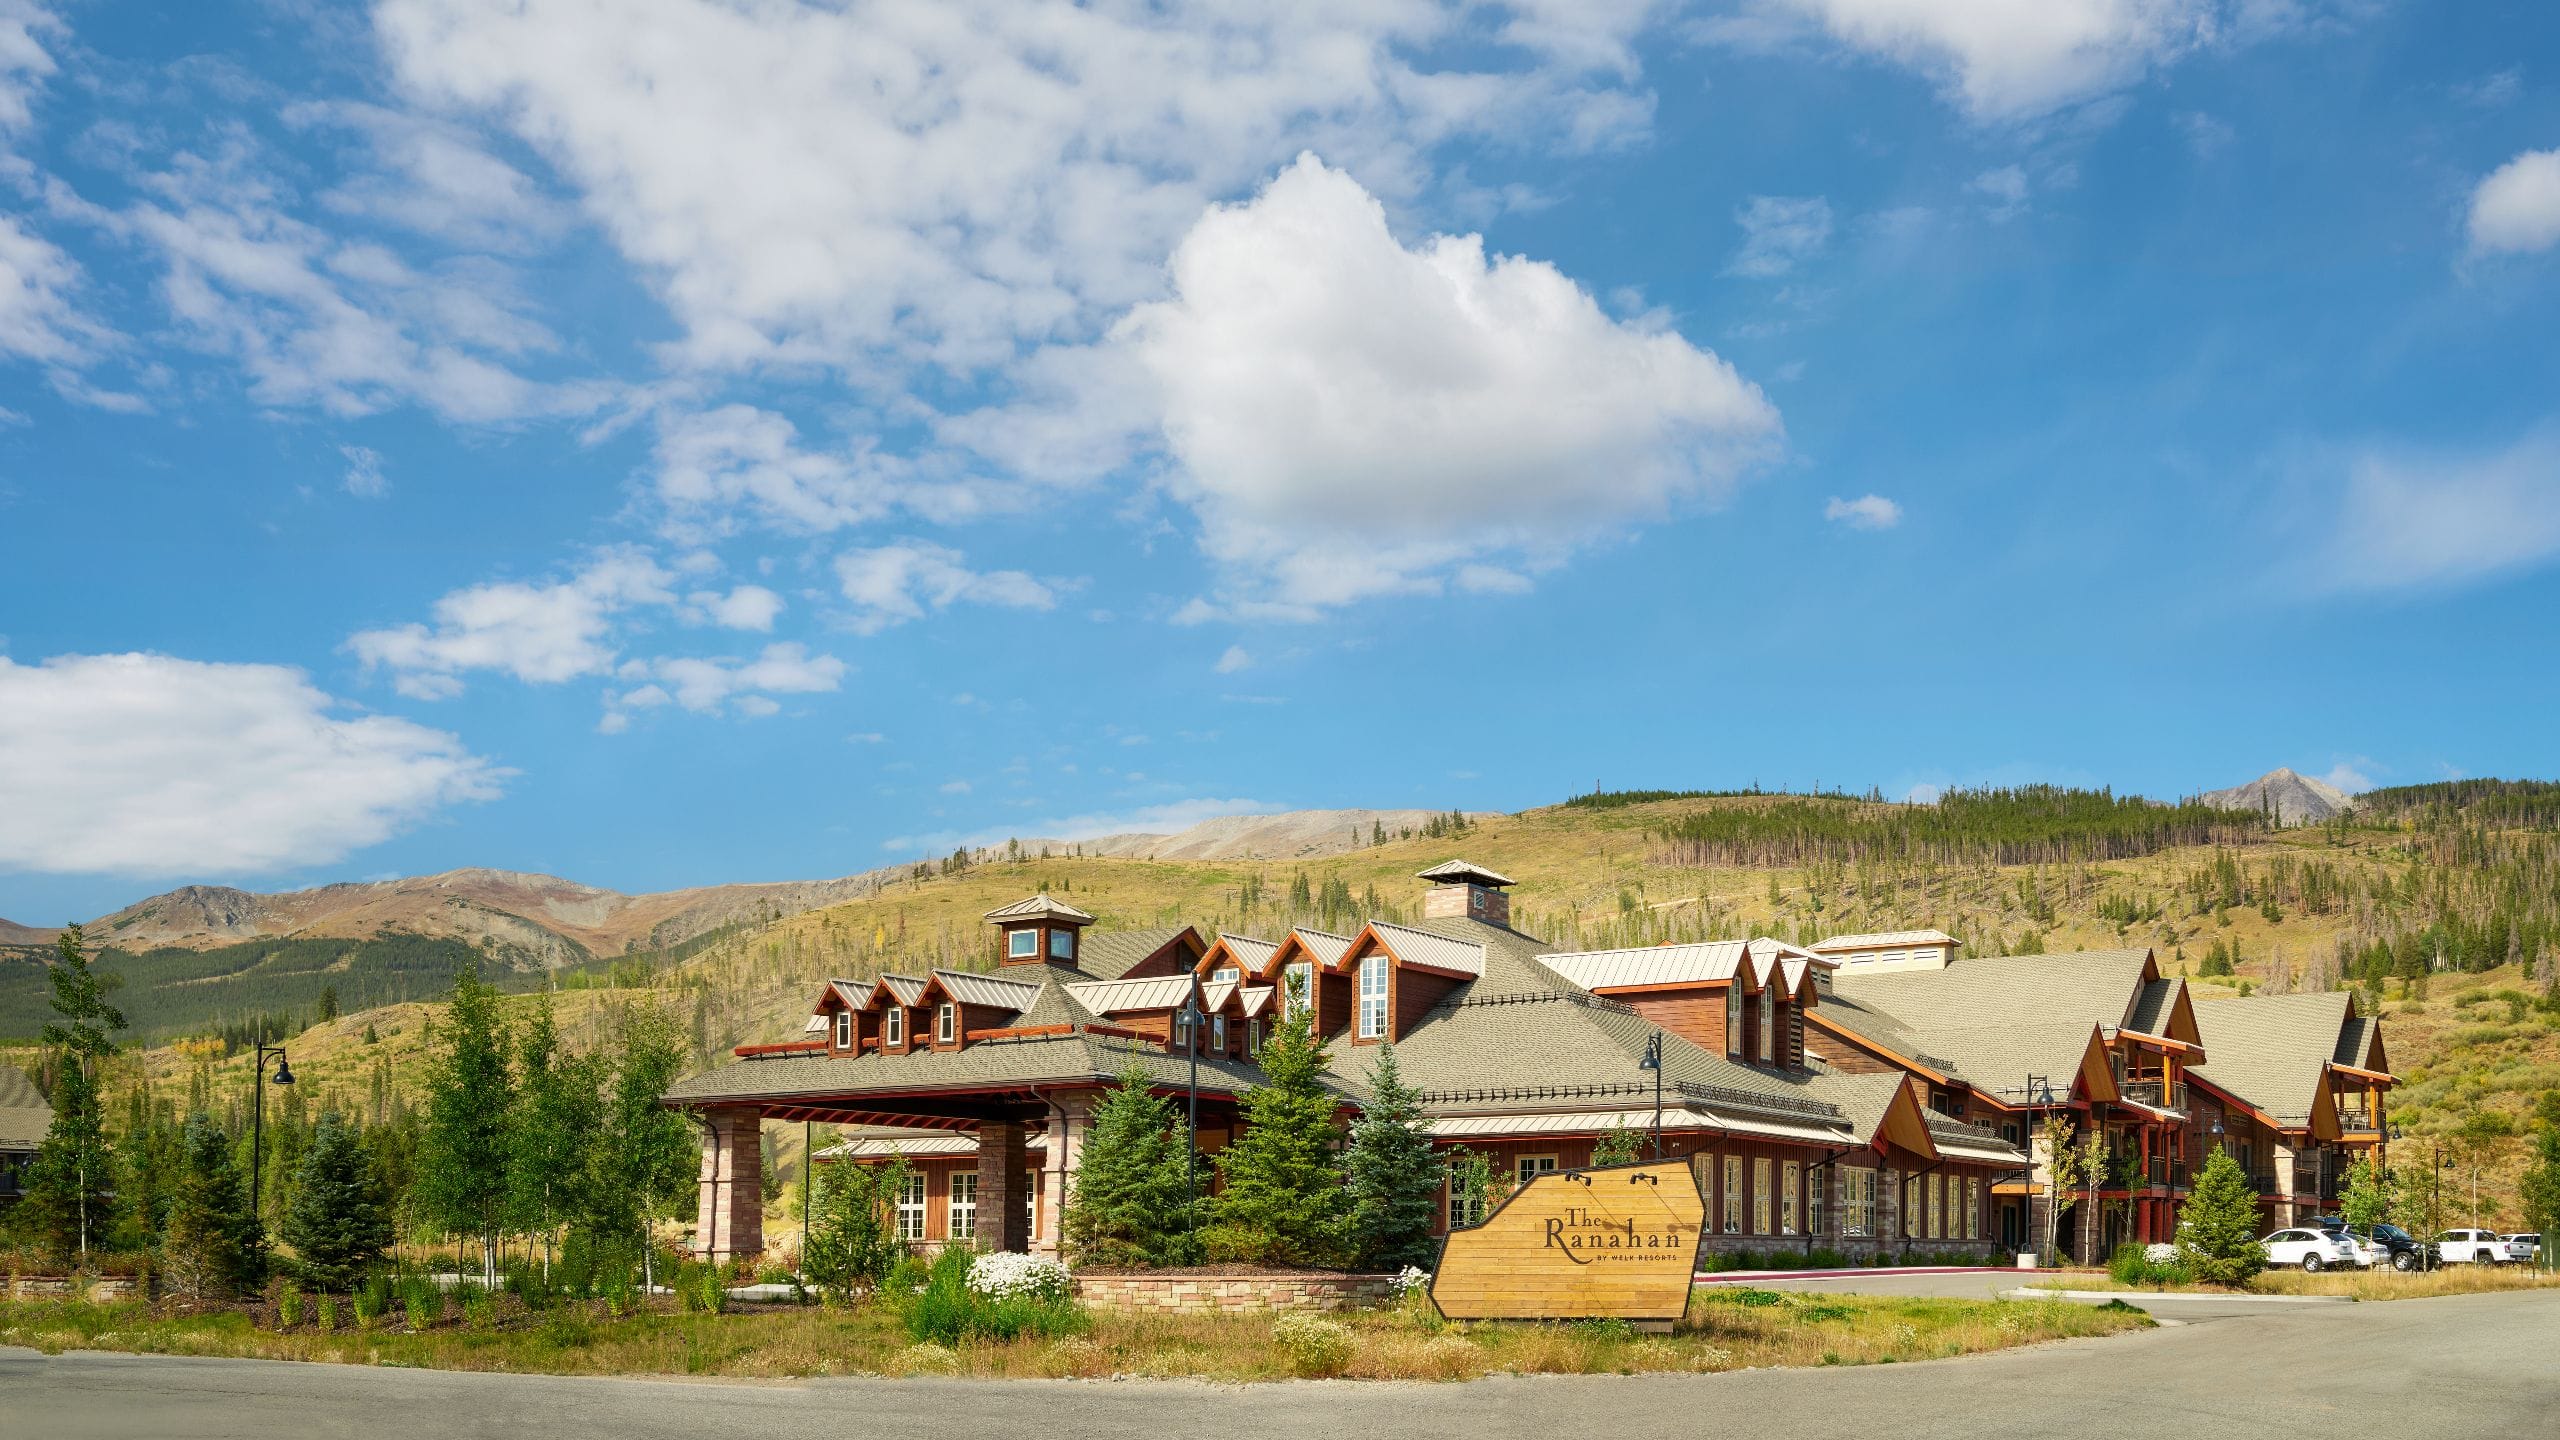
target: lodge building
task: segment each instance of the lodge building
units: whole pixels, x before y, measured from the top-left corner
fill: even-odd
[[[1601,1136],[1625,1128],[1693,1166],[1709,1209],[1703,1252],[1836,1251],[1860,1261],[1949,1254],[1982,1257],[2043,1244],[2043,1115],[2097,1127],[2120,1162],[2098,1201],[2066,1210],[2062,1248],[2087,1256],[2118,1239],[2166,1237],[2193,1165],[2218,1144],[2299,1184],[2337,1173],[2340,1149],[2377,1142],[2384,1070],[2378,1032],[2342,995],[2194,1003],[2145,950],[1973,959],[1938,931],[1840,937],[1807,947],[1760,939],[1565,953],[1511,927],[1507,877],[1457,860],[1429,869],[1421,919],[1371,922],[1348,935],[1298,928],[1276,938],[1100,928],[1090,914],[1043,894],[989,913],[1001,962],[993,969],[827,983],[795,1042],[740,1047],[733,1062],[680,1082],[667,1096],[704,1130],[697,1248],[715,1259],[761,1251],[760,1130],[766,1121],[852,1127],[820,1161],[910,1164],[894,1217],[902,1239],[1057,1253],[1060,1211],[1098,1100],[1131,1068],[1197,1114],[1200,1148],[1212,1155],[1232,1140],[1263,1042],[1301,1005],[1332,1055],[1324,1083],[1356,1114],[1379,1046],[1390,1043],[1444,1153],[1465,1147],[1516,1179],[1587,1165]],[[1482,1201],[1443,1192],[1440,1227],[1476,1223]],[[2315,1189],[2276,1201],[2277,1222],[2314,1200]],[[2229,1058],[2207,1067],[2207,1034],[2229,1036]]]

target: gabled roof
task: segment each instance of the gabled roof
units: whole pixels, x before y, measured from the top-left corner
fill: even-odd
[[[738,1061],[678,1081],[664,1096],[671,1105],[698,1105],[754,1100],[779,1108],[803,1096],[813,1110],[862,1110],[865,1097],[902,1097],[954,1088],[1058,1084],[1107,1085],[1133,1067],[1167,1090],[1186,1084],[1190,1055],[1172,1054],[1151,1043],[1080,1031],[1061,1035],[988,1040],[952,1049],[852,1055],[813,1054]],[[1204,1052],[1197,1060],[1202,1092],[1233,1096],[1261,1082],[1259,1068]]]
[[[2123,1028],[2147,1035],[2164,1036],[2167,1032],[2164,1027],[2171,1021],[2178,993],[2183,982],[2177,977],[2165,976],[2145,984],[2123,1023]]]
[[[1807,948],[1817,952],[1825,952],[1899,947],[1940,945],[1953,946],[1960,943],[1956,938],[1934,928],[1833,936],[1816,942]]]
[[[1260,976],[1263,967],[1280,947],[1280,942],[1221,932],[1216,938],[1208,953],[1204,953],[1202,963],[1206,964],[1213,953],[1223,949],[1248,976]]]
[[[1472,884],[1496,888],[1513,886],[1517,882],[1496,872],[1461,859],[1452,859],[1416,873],[1418,878],[1443,884]]]
[[[1042,988],[1039,982],[998,974],[937,969],[931,973],[947,994],[960,1003],[1019,1012],[1036,1000]]]
[[[1356,938],[1304,927],[1294,927],[1289,933],[1288,940],[1294,940],[1299,948],[1304,950],[1319,968],[1329,968],[1340,962]]]
[[[2211,1061],[2189,1073],[2239,1099],[2288,1128],[2308,1127],[2317,1111],[2325,1075],[2354,1016],[2354,998],[2346,991],[2207,999],[2193,1007]]]
[[[1096,979],[1118,979],[1188,935],[1196,936],[1187,924],[1122,930],[1087,930],[1079,937],[1076,969]]]
[[[1749,954],[1746,941],[1717,941],[1579,952],[1557,952],[1540,955],[1537,962],[1573,984],[1597,992],[1620,988],[1729,982]]]
[[[1275,985],[1248,985],[1241,988],[1241,1013],[1249,1019],[1272,1007],[1278,991]]]
[[[54,1112],[32,1081],[12,1065],[0,1061],[0,1151],[32,1151],[39,1147],[51,1125]]]
[[[1938,1031],[1997,1025],[2018,1017],[2081,1021],[2113,1028],[2123,1022],[2146,982],[2152,954],[2145,948],[2127,948],[2039,955],[1965,958],[1940,969],[1876,974],[1844,969],[1831,978],[1832,993],[1884,1012],[1927,1042]]]
[[[878,985],[885,989],[902,1005],[911,1006],[920,1003],[929,982],[928,978],[885,973],[878,977]]]
[[[1364,933],[1374,935],[1398,962],[1468,976],[1483,974],[1487,946],[1481,941],[1461,938],[1426,929],[1382,921],[1372,921]]]
[[[992,924],[1031,920],[1049,920],[1078,925],[1094,923],[1095,916],[1057,900],[1043,892],[1026,899],[985,912],[984,919]]]
[[[1193,996],[1196,977],[1186,972],[1178,975],[1118,980],[1068,983],[1062,987],[1076,1002],[1095,1014],[1104,1016],[1134,1011],[1167,1010],[1180,1006]]]
[[[1221,1011],[1240,989],[1237,981],[1211,981],[1203,983],[1201,1005],[1205,1012]]]

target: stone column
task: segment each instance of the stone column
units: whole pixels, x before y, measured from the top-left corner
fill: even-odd
[[[982,1121],[978,1127],[976,1245],[980,1250],[1028,1251],[1030,1224],[1024,1205],[1031,1178],[1025,1151],[1026,1126],[1019,1121]]]
[[[1053,1097],[1043,1162],[1037,1253],[1063,1258],[1063,1216],[1084,1142],[1092,1120],[1094,1099],[1080,1095]]]
[[[703,1259],[714,1263],[762,1253],[761,1115],[752,1109],[702,1111],[696,1118],[703,1125],[696,1249]]]

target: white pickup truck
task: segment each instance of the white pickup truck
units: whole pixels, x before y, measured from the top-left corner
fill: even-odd
[[[2532,1257],[2532,1247],[2512,1241],[2493,1230],[2455,1229],[2441,1232],[2433,1241],[2439,1263],[2454,1264],[2468,1263],[2499,1264],[2528,1262]]]

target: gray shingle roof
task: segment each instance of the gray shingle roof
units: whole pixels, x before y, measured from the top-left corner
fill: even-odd
[[[2209,1063],[2190,1072],[2288,1124],[2307,1123],[2326,1066],[2334,1060],[2353,1005],[2352,996],[2342,991],[2200,1000],[2194,1008]]]
[[[2176,997],[2184,983],[2179,977],[2165,976],[2146,984],[2122,1027],[2145,1035],[2162,1036],[2173,1015]]]
[[[679,1081],[664,1097],[676,1104],[702,1104],[727,1100],[770,1101],[805,1095],[857,1099],[951,1087],[1096,1082],[1107,1083],[1134,1066],[1164,1085],[1184,1083],[1188,1059],[1143,1043],[1080,1033],[1070,1035],[981,1041],[955,1050],[849,1056],[790,1056],[734,1062]],[[1232,1095],[1258,1082],[1259,1070],[1239,1062],[1205,1054],[1198,1063],[1202,1092]]]
[[[31,1151],[39,1146],[51,1124],[52,1111],[35,1084],[14,1066],[0,1063],[0,1150]]]
[[[1122,930],[1088,930],[1080,937],[1077,968],[1088,978],[1111,980],[1122,978],[1128,971],[1155,954],[1187,931],[1191,927],[1176,925]]]

